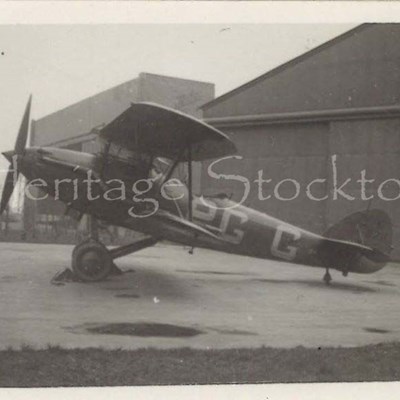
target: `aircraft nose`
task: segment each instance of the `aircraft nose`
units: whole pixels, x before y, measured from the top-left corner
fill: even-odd
[[[7,151],[2,153],[6,159],[10,162],[12,162],[12,160],[13,156],[17,153],[13,150],[9,150],[11,151]]]

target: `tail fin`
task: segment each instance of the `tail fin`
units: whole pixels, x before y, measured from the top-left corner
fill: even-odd
[[[331,227],[325,232],[324,236],[330,238],[343,240],[368,246],[384,254],[390,254],[392,247],[392,224],[389,216],[384,211],[377,209],[373,209],[360,212],[356,212],[346,217],[336,224]]]

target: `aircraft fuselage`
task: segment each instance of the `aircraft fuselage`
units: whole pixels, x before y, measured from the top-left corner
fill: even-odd
[[[188,212],[187,194],[184,187],[170,188],[167,196],[158,179],[153,178],[153,187],[149,189],[144,181],[135,186],[141,194],[132,189],[135,183],[128,173],[123,180],[118,171],[110,172],[101,156],[61,149],[47,148],[31,148],[26,150],[24,156],[18,160],[20,170],[32,184],[41,190],[34,189],[37,201],[49,195],[65,203],[69,207],[83,213],[90,214],[111,224],[143,232],[157,238],[192,246],[209,248],[215,250],[259,258],[270,259],[305,265],[336,269],[348,272],[370,273],[380,269],[386,264],[380,260],[372,260],[362,254],[352,258],[349,264],[347,254],[329,254],[324,247],[326,238],[282,221],[260,212],[235,203],[227,198],[194,197],[192,204],[193,222],[213,233],[216,239],[200,235],[190,236],[182,232],[163,229],[162,222],[158,217],[158,210],[166,210],[182,218],[187,218]],[[121,182],[125,185],[124,194]],[[107,178],[105,187],[103,182]]]

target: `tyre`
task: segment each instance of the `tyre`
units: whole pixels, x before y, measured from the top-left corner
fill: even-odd
[[[85,282],[94,282],[103,280],[110,274],[113,264],[112,259],[106,247],[100,243],[93,241],[87,241],[75,247],[72,256],[72,270],[78,279]]]

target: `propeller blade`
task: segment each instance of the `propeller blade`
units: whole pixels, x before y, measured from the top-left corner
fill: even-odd
[[[7,151],[2,153],[5,158],[11,163],[13,160],[13,156],[16,154],[14,150],[10,150],[12,151]]]
[[[28,134],[29,129],[30,111],[31,107],[32,95],[30,95],[24,114],[20,127],[15,146],[14,151],[15,149],[16,154],[21,154],[24,152],[26,145]]]
[[[15,144],[14,151],[9,151],[2,154],[11,162],[14,155],[20,156],[24,153],[27,141],[29,129],[30,115],[31,106],[32,98],[30,94],[21,123],[18,135]],[[19,172],[15,170],[13,165],[10,165],[4,184],[0,205],[0,215],[3,213],[7,206],[12,195],[16,182],[16,178],[18,178]]]
[[[15,172],[12,166],[10,166],[8,171],[7,174],[4,184],[2,195],[0,206],[0,215],[3,213],[7,206],[13,192],[14,186],[14,176]]]

